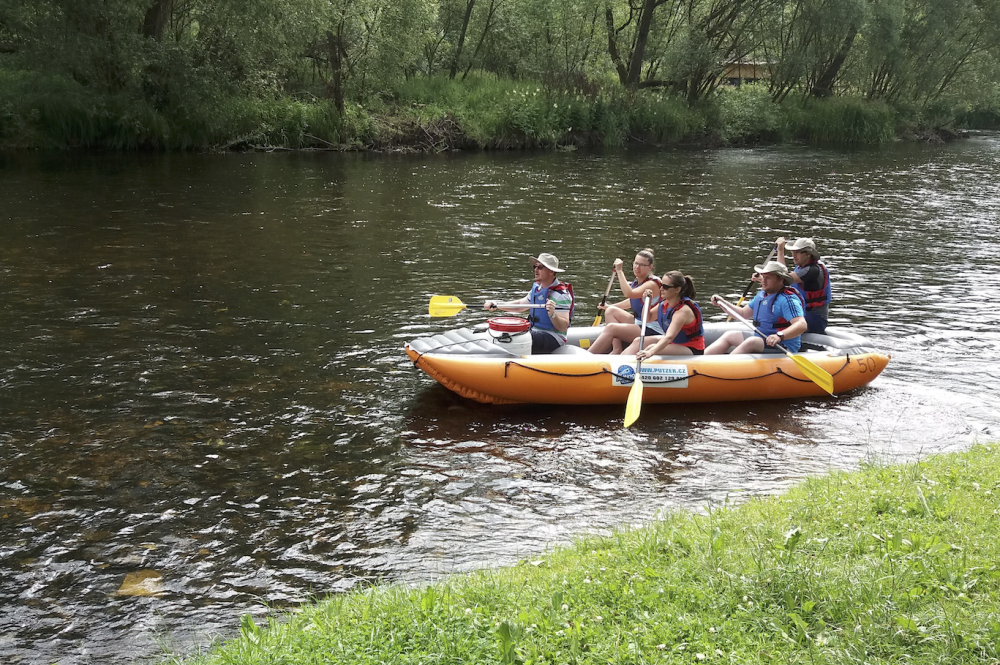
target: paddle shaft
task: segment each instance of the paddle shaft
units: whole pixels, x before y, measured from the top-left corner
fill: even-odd
[[[468,307],[465,303],[453,296],[433,296],[429,304],[428,313],[433,317],[449,317],[454,316]],[[495,309],[527,309],[542,308],[547,306],[547,304],[539,304],[510,302],[508,303],[495,303]]]
[[[598,312],[593,324],[595,326],[599,326],[602,315],[601,307],[605,306],[616,275],[618,271],[613,271],[609,280],[606,291],[598,308]]]
[[[802,355],[789,352],[781,343],[775,345],[789,357],[803,374],[829,394],[833,395],[835,388],[832,375],[821,367]],[[715,295],[717,302],[733,316],[760,335],[764,337],[763,333],[748,321],[729,303]]]
[[[650,296],[645,296],[644,301],[642,315],[642,323],[640,327],[639,350],[644,349],[644,339],[646,328],[646,323],[650,302]],[[636,372],[636,381],[640,381],[641,358],[637,359]]]
[[[744,300],[745,300],[747,295],[754,284],[752,277],[749,283],[739,300],[736,306],[742,306]],[[777,252],[777,245],[775,245],[767,256],[764,260],[765,264],[770,261],[774,258]]]
[[[523,308],[527,309],[544,308],[548,305],[546,304],[539,304],[521,303],[511,302],[509,303],[494,303],[494,309],[507,308]]]
[[[624,426],[627,428],[637,420],[640,414],[643,388],[641,377],[641,366],[642,362],[641,358],[637,358],[635,374],[634,380],[627,399],[624,422]],[[642,323],[640,327],[639,349],[643,349],[646,326],[646,319],[648,314],[651,296],[646,295],[643,299]]]

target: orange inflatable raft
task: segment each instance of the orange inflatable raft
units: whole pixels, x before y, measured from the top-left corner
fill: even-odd
[[[464,397],[485,403],[604,404],[626,403],[634,379],[636,356],[590,354],[587,349],[601,331],[601,327],[570,328],[568,345],[549,355],[524,355],[527,334],[507,325],[508,330],[477,331],[461,328],[413,340],[404,347],[415,366],[446,387]],[[793,360],[784,354],[749,354],[705,356],[658,356],[642,362],[643,403],[680,403],[783,399],[826,395],[825,391],[802,373]],[[835,394],[866,386],[883,371],[891,357],[874,349],[868,339],[844,329],[830,328],[822,335],[805,333],[800,353],[833,376]],[[707,344],[725,331],[743,328],[737,323],[705,323]]]

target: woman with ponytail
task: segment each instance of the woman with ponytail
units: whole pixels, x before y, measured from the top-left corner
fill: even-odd
[[[635,353],[638,359],[645,359],[655,355],[703,355],[705,347],[703,321],[700,308],[694,300],[695,288],[692,278],[678,271],[672,271],[663,275],[660,288],[662,300],[657,312],[657,320],[664,332],[661,336],[645,337],[645,349],[638,350],[638,341],[633,342],[623,353],[628,354]]]

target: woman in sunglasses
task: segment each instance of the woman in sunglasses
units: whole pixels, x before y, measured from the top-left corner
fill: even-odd
[[[646,337],[643,350],[638,349],[639,341],[635,341],[625,350],[625,354],[635,353],[638,359],[645,359],[655,355],[703,355],[705,351],[704,329],[702,315],[699,305],[693,299],[695,295],[695,287],[691,277],[678,271],[672,271],[663,275],[661,286],[662,303],[657,312],[658,323],[665,332],[658,336]]]

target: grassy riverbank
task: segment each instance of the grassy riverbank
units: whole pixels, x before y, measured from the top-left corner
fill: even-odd
[[[199,658],[177,662],[210,664],[421,663],[1000,663],[1000,447],[995,445],[897,466],[867,468],[808,480],[781,497],[752,500],[738,507],[720,507],[703,516],[678,511],[645,528],[591,539],[529,559],[513,567],[452,577],[417,590],[389,584],[332,598],[261,628],[244,616],[240,637]]]
[[[547,87],[535,82],[479,76],[458,82],[442,76],[408,79],[365,104],[349,103],[341,113],[331,101],[308,95],[266,97],[216,89],[212,94],[183,96],[171,102],[155,105],[137,94],[100,94],[72,79],[0,71],[0,149],[219,150],[319,149],[435,152],[447,150],[517,149],[682,144],[712,146],[796,140],[819,144],[878,145],[903,137],[936,138],[956,123],[955,109],[931,115],[925,110],[848,97],[806,100],[797,99],[775,104],[764,84],[727,88],[694,106],[659,90],[630,91],[614,86],[585,92]]]

